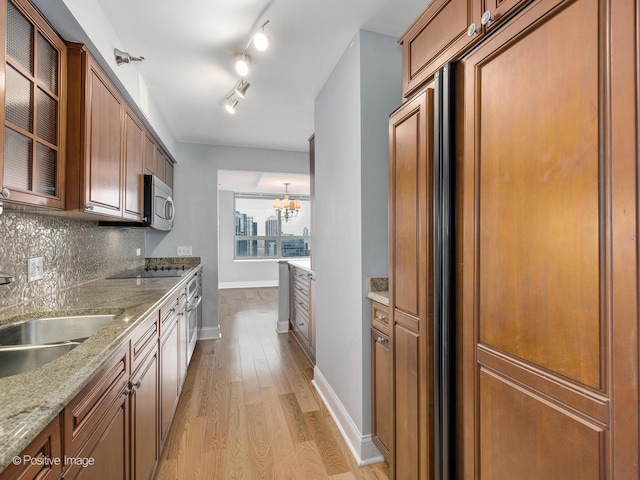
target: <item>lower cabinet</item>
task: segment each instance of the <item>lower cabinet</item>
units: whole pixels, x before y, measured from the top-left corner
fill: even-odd
[[[160,370],[161,374],[160,383],[160,444],[164,445],[179,397],[180,389],[180,367],[179,344],[180,337],[178,328],[179,318],[177,314],[165,322],[166,328],[162,335],[160,343]]]
[[[11,465],[0,473],[0,480],[51,480],[59,478],[97,480],[149,480],[153,479],[176,409],[188,367],[188,349],[187,320],[185,312],[186,292],[184,288],[172,293],[164,305],[146,318],[112,356],[103,368],[20,455],[35,459],[26,465]],[[57,462],[37,461],[38,458],[57,460]]]
[[[63,411],[64,441],[63,445],[65,464],[64,479],[112,480],[121,479],[129,479],[129,358],[129,343],[125,343],[114,355],[109,363],[71,402]],[[72,462],[67,461],[68,457],[76,460]]]
[[[313,310],[313,299],[312,295],[314,283],[313,274],[307,270],[290,265],[290,296],[290,321],[292,332],[312,362],[315,363],[315,328]]]
[[[393,438],[392,397],[393,393],[392,372],[392,360],[388,336],[378,330],[371,328],[371,337],[372,377],[372,427],[373,441],[383,455],[387,462],[391,461],[390,453]]]
[[[131,395],[130,405],[131,415],[131,442],[132,480],[148,480],[152,478],[155,471],[156,464],[159,458],[159,445],[158,424],[159,402],[158,392],[159,376],[158,348],[153,348],[143,362],[139,369],[132,377],[132,388],[135,393]]]
[[[53,480],[59,478],[62,468],[61,464],[46,463],[40,460],[49,459],[58,459],[62,458],[61,449],[61,436],[60,419],[58,415],[22,453],[20,457],[23,459],[28,457],[37,460],[34,462],[21,462],[17,465],[11,464],[5,471],[0,474],[0,480]]]

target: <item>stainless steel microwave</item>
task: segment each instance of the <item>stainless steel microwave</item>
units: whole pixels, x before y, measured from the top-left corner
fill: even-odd
[[[171,188],[154,175],[144,175],[144,221],[145,225],[158,230],[168,231],[172,229],[175,215],[175,210]]]

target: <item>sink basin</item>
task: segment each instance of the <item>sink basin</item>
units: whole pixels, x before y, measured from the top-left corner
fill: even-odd
[[[0,347],[0,377],[5,377],[29,371],[40,367],[58,358],[76,347],[80,343],[74,342],[66,342],[61,344],[47,345],[11,346],[6,346]]]
[[[21,322],[0,327],[0,378],[26,372],[41,367],[65,354],[115,319],[117,315],[80,315],[72,316],[30,319]]]
[[[81,342],[98,331],[112,321],[117,315],[82,315],[80,316],[72,316],[48,318],[31,319],[18,323],[0,327],[0,345],[43,345],[68,341]]]

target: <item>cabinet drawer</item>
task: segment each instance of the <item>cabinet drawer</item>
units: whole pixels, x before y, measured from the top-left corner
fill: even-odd
[[[109,364],[63,409],[64,441],[64,447],[65,455],[72,456],[80,450],[110,407],[118,397],[122,396],[129,380],[128,355],[129,345],[125,344],[113,355]]]
[[[42,432],[19,456],[23,459],[28,456],[35,460],[26,464],[24,462],[18,465],[11,464],[0,476],[0,480],[52,480],[58,478],[62,470],[62,464],[40,464],[35,459],[43,459],[62,460],[60,417],[58,415]]]
[[[131,372],[135,372],[140,364],[146,357],[148,352],[157,347],[158,331],[158,319],[159,313],[155,312],[152,316],[145,320],[136,330],[131,337],[130,344]]]
[[[182,289],[177,293],[172,296],[160,309],[160,325],[159,332],[161,336],[163,335],[166,330],[169,321],[177,311],[178,312],[183,308],[186,303],[186,289]]]
[[[389,315],[387,307],[379,303],[371,301],[371,322],[372,326],[380,331],[389,335],[390,331],[389,322]]]

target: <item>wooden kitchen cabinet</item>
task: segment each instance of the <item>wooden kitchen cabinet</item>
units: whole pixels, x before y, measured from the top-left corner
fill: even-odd
[[[414,22],[398,41],[402,45],[403,93],[406,99],[425,85],[444,64],[454,59],[516,11],[517,7],[528,0],[434,0]]]
[[[157,170],[157,149],[156,142],[154,138],[150,132],[145,131],[144,162],[144,173],[147,174],[155,175]]]
[[[151,479],[155,471],[156,464],[159,458],[159,424],[158,420],[159,406],[158,386],[159,382],[159,369],[157,341],[157,336],[154,340],[154,347],[148,353],[138,371],[134,372],[131,379],[131,387],[135,392],[131,397],[131,448],[132,480],[147,480]]]
[[[313,363],[315,363],[315,328],[313,314],[312,296],[311,298],[313,277],[312,273],[302,268],[294,266],[290,264],[290,322],[293,334],[300,344],[302,348]]]
[[[63,448],[65,456],[78,458],[93,459],[93,464],[86,466],[79,464],[66,465],[65,479],[117,480],[129,478],[129,459],[130,455],[129,432],[129,343],[127,342],[114,355],[103,369],[63,410],[64,440]]]
[[[184,289],[172,296],[160,309],[160,379],[159,383],[160,395],[160,446],[164,445],[179,398],[184,379],[186,374],[187,364],[186,360],[187,356],[188,340],[186,336],[186,325],[185,310],[186,294]]]
[[[23,460],[28,457],[39,460],[50,459],[60,459],[59,464],[46,464],[38,465],[37,462],[20,463],[19,465],[11,464],[0,476],[0,480],[53,480],[58,479],[62,471],[62,458],[60,417],[58,415],[42,432],[19,456]]]
[[[376,318],[382,312],[387,310],[385,306],[372,302],[371,356],[372,378],[372,440],[383,455],[392,470],[391,446],[393,441],[393,364],[392,360],[393,356],[388,335],[374,327],[380,323]]]
[[[515,478],[638,479],[638,455],[638,227],[638,98],[637,57],[630,45],[638,45],[637,0],[550,0],[533,2],[459,63],[460,111],[458,129],[460,150],[459,209],[460,216],[458,305],[461,340],[461,398],[464,457],[464,479]],[[555,72],[549,65],[562,65],[561,72]]]
[[[145,130],[135,114],[128,107],[125,109],[124,142],[124,158],[125,180],[123,189],[124,199],[124,205],[123,218],[134,220],[142,220],[144,206],[143,202],[144,182],[144,158],[143,153],[145,138]]]
[[[2,71],[2,105],[0,109],[5,132],[0,137],[2,154],[0,158],[0,201],[60,209],[65,207],[65,185],[67,81],[66,46],[62,40],[33,6],[27,0],[8,0],[0,4],[0,16],[3,33],[1,37],[4,41],[2,45],[5,58]]]
[[[82,45],[68,44],[68,78],[69,86],[68,129],[67,200],[67,209],[99,214],[114,217],[122,217],[124,209],[122,192],[125,186],[125,171],[123,149],[123,142],[125,118],[125,104],[118,91],[95,61]]]
[[[394,399],[393,414],[395,423],[391,467],[392,478],[405,480],[433,478],[434,471],[433,428],[434,424],[433,411],[433,230],[432,170],[434,95],[430,87],[396,110],[390,118],[389,141],[389,252],[389,324],[393,355]]]

